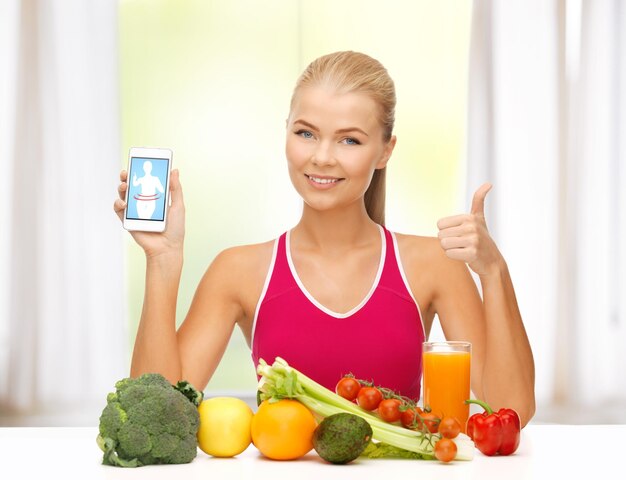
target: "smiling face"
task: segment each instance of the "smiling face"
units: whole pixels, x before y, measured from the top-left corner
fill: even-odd
[[[287,124],[286,153],[291,181],[308,206],[317,210],[328,210],[361,202],[376,169],[384,168],[395,146],[395,136],[385,142],[383,128],[379,119],[379,107],[371,97],[364,93],[355,92],[341,93],[321,86],[301,87],[296,94]]]

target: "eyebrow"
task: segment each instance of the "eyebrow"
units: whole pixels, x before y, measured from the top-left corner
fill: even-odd
[[[366,132],[361,129],[357,127],[347,127],[349,128],[344,128],[336,130],[335,133],[359,132],[366,136],[370,137]],[[294,120],[294,124],[301,124],[317,132],[320,130],[314,125],[304,120],[299,119],[295,121]]]

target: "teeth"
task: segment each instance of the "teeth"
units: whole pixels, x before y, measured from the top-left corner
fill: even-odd
[[[316,183],[320,184],[324,184],[335,183],[340,179],[323,179],[310,176],[309,175],[309,179],[310,179]]]

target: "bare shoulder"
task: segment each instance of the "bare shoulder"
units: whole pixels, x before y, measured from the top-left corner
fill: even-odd
[[[264,266],[269,266],[273,252],[275,240],[260,243],[230,247],[220,252],[216,257],[212,264],[216,269],[238,273],[251,270],[257,270]]]
[[[404,266],[409,276],[411,276],[411,272],[420,272],[420,277],[427,277],[428,283],[434,286],[440,281],[453,282],[456,280],[465,281],[469,275],[467,267],[465,263],[447,257],[437,237],[433,237],[401,234],[396,233],[399,252]]]
[[[201,290],[221,291],[223,298],[229,298],[240,306],[242,314],[240,321],[253,315],[256,304],[263,288],[273,255],[275,240],[265,242],[231,247],[220,252],[215,258],[207,270],[201,284]]]
[[[250,289],[255,290],[255,286],[260,283],[261,288],[269,267],[274,249],[274,239],[269,241],[247,245],[240,245],[222,250],[215,258],[207,271],[207,275],[219,277],[221,282],[230,283],[244,288],[236,288],[239,290],[249,291]]]
[[[440,246],[438,238],[434,237],[395,233],[400,254],[403,262],[408,267],[428,266],[433,267],[448,259]]]
[[[440,323],[447,338],[463,338],[463,325],[459,326],[455,319],[459,317],[458,313],[460,308],[464,313],[463,318],[469,318],[473,314],[477,319],[480,315],[480,298],[468,267],[465,262],[452,259],[447,257],[437,237],[432,237],[396,234],[400,256],[408,282],[424,316],[423,320],[427,334],[430,330],[435,313],[439,316]]]
[[[425,249],[434,249],[434,247],[438,245],[438,239],[435,237],[421,236],[394,232],[398,245],[402,249],[418,250]]]

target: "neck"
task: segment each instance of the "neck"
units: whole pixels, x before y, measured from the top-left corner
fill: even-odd
[[[295,236],[296,242],[313,248],[330,249],[344,249],[367,243],[379,237],[379,230],[377,224],[371,220],[362,201],[346,208],[322,211],[315,210],[304,203],[303,213],[299,223],[294,228],[291,235],[292,243]]]

